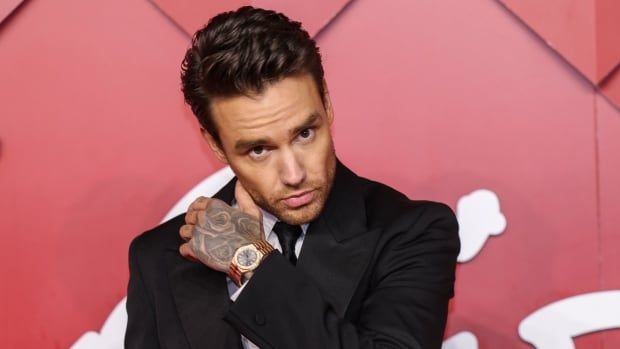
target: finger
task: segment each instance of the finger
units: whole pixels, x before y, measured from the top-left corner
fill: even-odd
[[[199,262],[199,261],[194,254],[189,244],[190,243],[185,243],[180,246],[179,251],[182,256],[190,260],[195,262]]]
[[[195,224],[196,220],[196,211],[205,210],[211,199],[206,197],[201,196],[196,199],[192,202],[188,208],[185,218],[186,223],[191,224]]]
[[[193,201],[188,208],[188,211],[193,210],[204,210],[207,206],[211,198],[200,196]]]
[[[237,180],[235,188],[235,199],[240,210],[262,221],[262,214],[259,208],[254,201],[242,184]]]
[[[190,210],[192,211],[188,211],[185,216],[185,223],[189,225],[195,225],[197,222],[198,214],[204,211],[194,210]]]
[[[192,238],[194,225],[186,224],[181,227],[179,231],[181,237],[184,241],[188,241]]]

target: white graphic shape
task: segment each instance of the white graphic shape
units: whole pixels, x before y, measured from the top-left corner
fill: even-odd
[[[476,337],[473,333],[466,331],[460,332],[452,336],[444,341],[441,349],[478,349],[478,342]]]
[[[584,294],[557,301],[543,307],[526,317],[519,325],[519,336],[525,341],[534,345],[536,349],[576,349],[572,337],[598,331],[620,328],[620,290],[611,290]]]
[[[457,219],[459,223],[459,234],[461,242],[461,249],[457,261],[461,263],[467,262],[474,258],[480,251],[489,237],[500,234],[506,229],[506,219],[504,215],[501,211],[499,200],[496,194],[489,190],[483,189],[479,189],[461,197],[457,203]]]
[[[121,302],[117,304],[102,326],[100,332],[89,331],[82,335],[71,347],[71,349],[116,349],[123,348],[123,344],[127,321],[126,304],[126,297]]]

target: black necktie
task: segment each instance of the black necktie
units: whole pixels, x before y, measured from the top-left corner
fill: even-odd
[[[281,246],[282,250],[282,255],[287,259],[294,265],[296,265],[297,259],[295,252],[295,244],[302,232],[301,226],[297,225],[290,225],[286,223],[278,221],[274,226],[273,230],[277,236]]]

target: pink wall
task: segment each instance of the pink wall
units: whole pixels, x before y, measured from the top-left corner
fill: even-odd
[[[572,296],[604,290],[620,290],[619,226],[620,192],[620,110],[597,92],[593,85],[503,6],[492,0],[394,1],[354,0],[318,35],[335,112],[336,145],[340,158],[360,174],[390,184],[412,197],[445,201],[456,209],[458,199],[477,189],[490,189],[499,199],[508,225],[501,234],[490,238],[475,258],[458,266],[457,297],[452,304],[446,338],[466,330],[476,335],[480,348],[530,348],[517,334],[520,321],[544,305]],[[0,26],[0,243],[4,248],[0,261],[0,344],[2,348],[66,348],[88,330],[98,330],[114,306],[124,297],[128,275],[126,259],[128,243],[137,234],[157,224],[174,203],[195,184],[221,167],[202,142],[195,120],[184,105],[179,88],[179,66],[189,38],[157,8],[146,0],[115,0],[92,2],[29,0]],[[578,337],[577,348],[617,348],[620,344],[619,330],[610,330]]]

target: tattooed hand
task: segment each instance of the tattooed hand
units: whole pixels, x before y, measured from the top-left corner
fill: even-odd
[[[238,181],[235,190],[235,196],[239,209],[233,208],[220,200],[200,197],[191,204],[185,217],[186,224],[180,228],[180,235],[186,242],[180,246],[180,253],[187,258],[200,261],[212,269],[227,273],[234,253],[239,247],[260,240],[264,239],[260,210],[252,200],[241,184]]]

